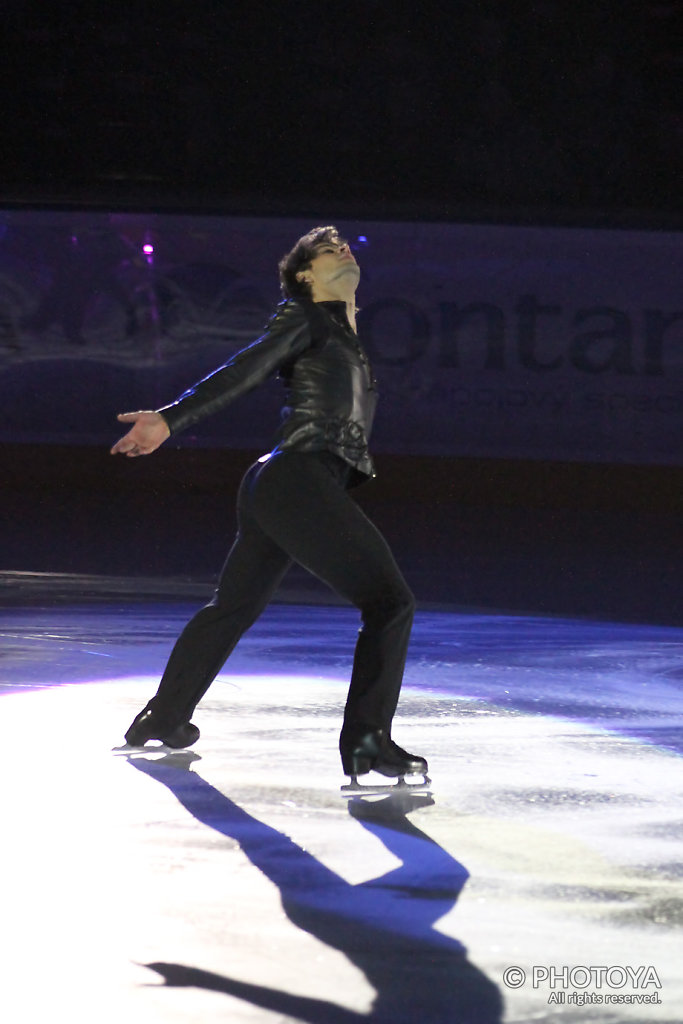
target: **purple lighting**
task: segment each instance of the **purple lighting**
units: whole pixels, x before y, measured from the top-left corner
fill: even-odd
[[[154,253],[154,247],[151,243],[147,243],[143,245],[142,250],[145,254],[150,255]]]

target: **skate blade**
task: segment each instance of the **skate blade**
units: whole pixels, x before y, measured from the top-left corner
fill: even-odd
[[[352,796],[360,794],[380,794],[389,793],[400,794],[427,793],[431,792],[431,780],[428,776],[424,776],[421,782],[411,783],[406,782],[405,778],[401,778],[395,783],[362,784],[355,778],[348,784],[341,786],[341,796]]]

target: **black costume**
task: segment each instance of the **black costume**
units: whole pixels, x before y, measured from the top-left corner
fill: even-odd
[[[391,775],[427,771],[426,761],[401,751],[390,738],[390,727],[398,699],[415,602],[382,536],[347,493],[349,488],[375,474],[367,447],[376,405],[376,391],[368,360],[346,316],[345,302],[287,301],[281,304],[262,337],[160,412],[173,434],[225,406],[278,370],[288,390],[277,447],[247,470],[238,494],[238,532],[212,601],[195,615],[177,640],[156,694],[125,735],[128,742],[138,744],[157,737],[172,745],[187,746],[200,735],[189,721],[196,706],[240,638],[265,608],[292,561],[298,562],[359,608],[362,617],[340,743],[345,772],[354,775],[375,769]]]

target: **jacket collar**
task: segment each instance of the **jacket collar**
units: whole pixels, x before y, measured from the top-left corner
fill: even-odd
[[[330,300],[314,303],[314,305],[322,307],[336,319],[339,320],[350,329],[346,308],[346,302],[339,300]]]

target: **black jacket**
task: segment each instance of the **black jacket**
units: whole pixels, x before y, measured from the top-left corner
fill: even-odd
[[[226,406],[235,399],[256,387],[274,372],[279,372],[288,389],[276,450],[316,451],[327,450],[339,456],[364,477],[374,476],[374,467],[367,447],[376,405],[377,393],[367,357],[348,322],[344,302],[314,302],[288,300],[279,305],[263,336],[204,379],[186,391],[171,405],[159,409],[173,435]]]

